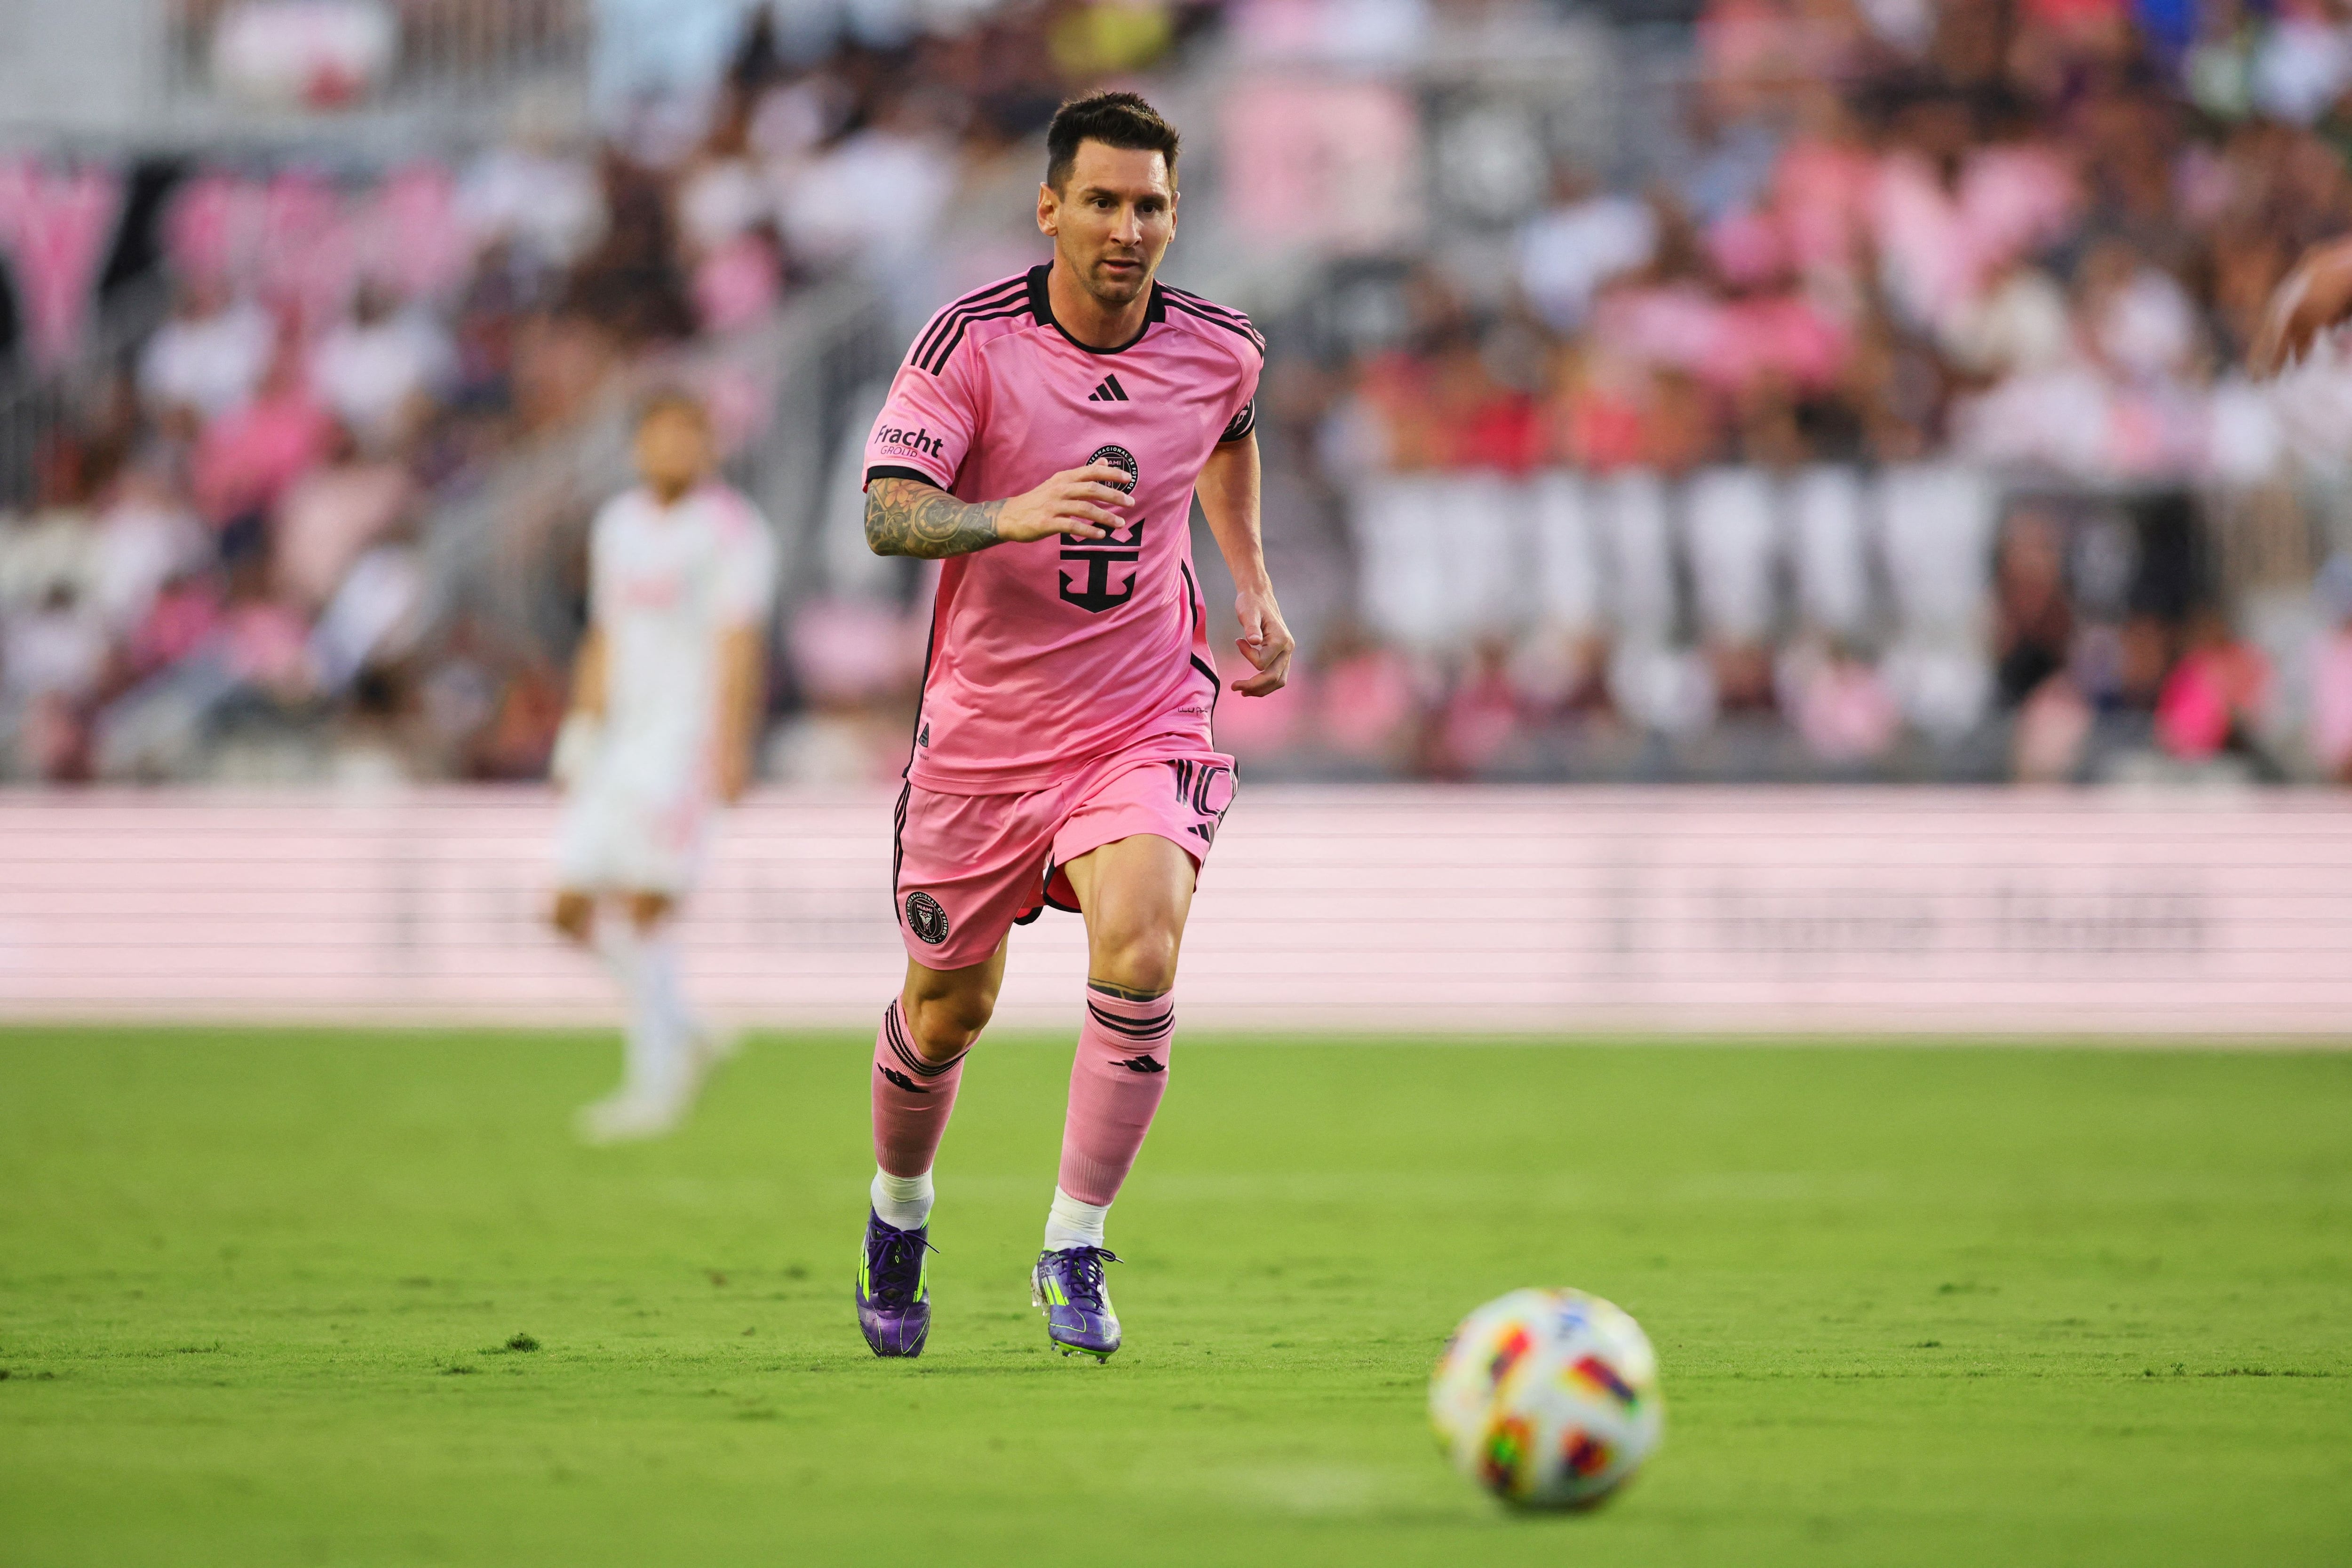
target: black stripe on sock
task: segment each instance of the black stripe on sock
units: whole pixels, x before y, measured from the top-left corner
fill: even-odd
[[[1172,1030],[1173,1012],[1172,1007],[1155,1019],[1139,1021],[1123,1019],[1089,1001],[1087,1005],[1089,1013],[1103,1027],[1133,1039],[1142,1040]]]
[[[897,1005],[893,1004],[885,1013],[885,1033],[887,1041],[902,1064],[918,1075],[929,1078],[942,1075],[959,1063],[966,1052],[961,1052],[944,1062],[931,1063],[912,1048],[904,1034]]]

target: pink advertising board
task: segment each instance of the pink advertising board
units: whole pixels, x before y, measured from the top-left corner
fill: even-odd
[[[1191,1027],[1350,1033],[1386,1031],[2016,1033],[2352,1036],[2352,800],[2319,794],[2172,797],[2001,791],[1669,790],[1245,787],[1203,879],[1184,956],[1181,1002]],[[541,925],[555,800],[540,789],[446,789],[397,794],[119,792],[0,794],[0,1019],[584,1022],[613,1016],[604,977]],[[866,1027],[897,986],[903,960],[889,906],[890,795],[877,792],[768,793],[731,813],[683,932],[694,983],[712,1013],[745,1025]],[[1017,933],[1000,1018],[1017,1026],[1067,1027],[1085,966],[1079,922],[1054,913]]]

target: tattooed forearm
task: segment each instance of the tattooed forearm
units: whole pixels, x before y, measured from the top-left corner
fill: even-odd
[[[902,477],[876,478],[867,488],[864,523],[870,549],[877,555],[940,559],[972,552],[999,543],[995,522],[1004,502],[966,503],[930,485]]]

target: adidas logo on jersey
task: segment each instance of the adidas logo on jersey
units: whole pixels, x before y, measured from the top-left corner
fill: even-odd
[[[1115,375],[1107,375],[1086,401],[1102,402],[1125,402],[1130,400]]]

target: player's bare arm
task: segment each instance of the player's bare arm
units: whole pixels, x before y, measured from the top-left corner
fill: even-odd
[[[574,659],[570,709],[571,713],[601,719],[606,705],[606,653],[605,643],[600,629],[591,624],[582,641]]]
[[[868,545],[877,555],[941,559],[971,553],[1001,543],[1022,542],[1059,535],[1084,539],[1100,538],[1109,528],[1119,526],[1128,497],[1118,486],[1127,480],[1125,472],[1106,462],[1055,474],[1026,494],[999,500],[968,503],[926,482],[903,476],[878,476],[867,487],[865,523]]]
[[[763,647],[760,627],[746,624],[729,627],[721,633],[719,659],[719,710],[714,763],[714,785],[719,799],[730,804],[738,802],[748,787],[753,769],[753,753],[763,701]]]
[[[2313,247],[2301,259],[2273,294],[2248,357],[2249,369],[2257,376],[2273,376],[2305,354],[2320,334],[2352,319],[2352,237]]]
[[[1262,540],[1260,509],[1261,459],[1255,434],[1217,446],[1202,469],[1195,492],[1236,586],[1235,610],[1242,634],[1236,645],[1258,673],[1232,684],[1232,689],[1244,695],[1265,696],[1286,685],[1296,644],[1282,617],[1265,565]]]

